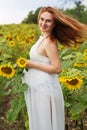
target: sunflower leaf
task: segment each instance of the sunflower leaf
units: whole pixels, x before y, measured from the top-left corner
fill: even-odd
[[[76,105],[72,107],[70,112],[72,116],[73,117],[80,114],[82,112],[87,108],[87,104],[85,105],[81,104],[83,103],[80,103],[76,104]]]
[[[87,104],[87,93],[83,93],[85,94],[78,95],[77,98],[78,101],[83,104]]]
[[[16,98],[11,101],[11,108],[7,113],[6,115],[7,119],[11,125],[13,122],[14,122],[18,115],[18,114],[25,105],[23,96],[21,96],[19,100],[19,97]]]

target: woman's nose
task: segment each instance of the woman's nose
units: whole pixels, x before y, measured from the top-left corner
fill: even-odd
[[[42,23],[44,26],[46,23],[45,19]]]

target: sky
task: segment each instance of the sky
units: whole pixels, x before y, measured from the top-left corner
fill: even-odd
[[[34,10],[35,10],[40,7],[46,6],[50,6],[60,8],[62,7],[62,2],[65,0],[0,0],[0,25],[5,24],[13,24],[13,23],[17,24],[21,23],[24,19],[25,18],[26,18],[29,12],[29,11]],[[87,4],[87,0],[84,0],[85,4],[86,6]],[[69,4],[68,2],[68,5],[69,6],[72,6],[70,5]]]

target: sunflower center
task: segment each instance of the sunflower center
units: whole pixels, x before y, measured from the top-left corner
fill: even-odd
[[[25,61],[24,60],[20,60],[20,64],[23,65],[25,64]]]
[[[2,66],[1,71],[7,74],[11,74],[12,70],[11,68],[7,67],[3,67]]]
[[[78,80],[77,79],[73,79],[70,81],[68,81],[66,82],[72,85],[76,85],[78,82]]]
[[[9,43],[12,45],[13,45],[13,42]]]

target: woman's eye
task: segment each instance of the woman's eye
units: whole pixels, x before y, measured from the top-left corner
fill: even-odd
[[[41,22],[42,21],[45,19],[41,18]]]
[[[52,20],[48,20],[46,21],[50,23],[51,21]]]

